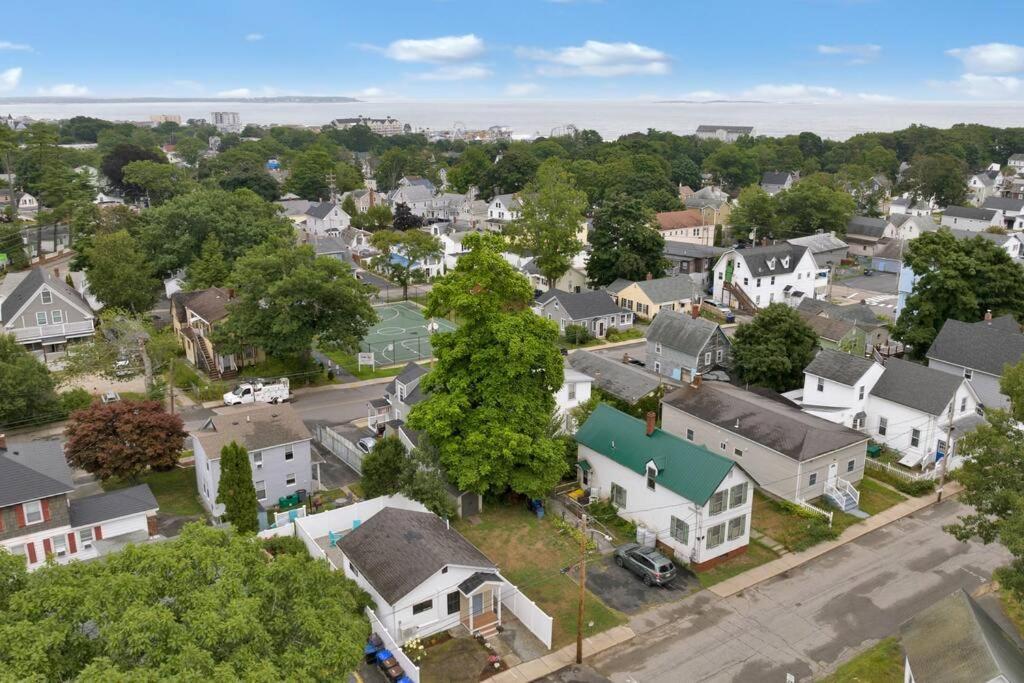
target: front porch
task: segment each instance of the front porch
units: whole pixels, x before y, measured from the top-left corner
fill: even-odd
[[[480,635],[486,639],[496,635],[501,624],[502,605],[500,598],[501,585],[505,582],[495,573],[476,572],[458,586],[460,597],[460,623],[473,635]]]

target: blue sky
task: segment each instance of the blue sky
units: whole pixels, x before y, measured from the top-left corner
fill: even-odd
[[[0,32],[0,95],[183,96],[316,94],[356,96],[367,99],[753,99],[783,101],[859,99],[998,100],[1024,99],[1024,39],[1019,34],[1020,1],[988,0],[983,14],[974,14],[965,0],[795,0],[714,2],[683,0],[424,0],[387,2],[222,0],[215,2],[84,2],[63,0],[49,3],[45,12],[27,2],[5,7]]]

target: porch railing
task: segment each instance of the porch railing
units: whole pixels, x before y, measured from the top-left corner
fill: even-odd
[[[826,495],[830,495],[834,498],[841,499],[848,497],[853,499],[855,503],[859,505],[859,491],[847,480],[838,477],[835,485],[826,482],[825,487],[825,491]]]
[[[797,500],[797,504],[818,514],[826,518],[830,527],[832,526],[833,516],[833,512],[825,510],[802,500]]]

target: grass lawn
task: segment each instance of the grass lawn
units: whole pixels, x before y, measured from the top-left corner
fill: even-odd
[[[317,386],[329,383],[325,373],[316,362],[309,358],[301,357],[294,358],[268,358],[261,363],[241,369],[239,375],[243,377],[259,377],[268,379],[282,377],[288,377],[292,386]]]
[[[1009,590],[1002,588],[999,592],[1000,601],[1004,611],[1017,629],[1018,633],[1024,636],[1024,606]]]
[[[358,379],[363,380],[396,376],[401,373],[405,366],[405,364],[390,367],[373,369],[367,366],[359,367],[357,357],[337,351],[321,351],[325,355]]]
[[[474,638],[454,638],[426,649],[426,656],[419,665],[421,680],[440,683],[477,683],[488,660],[489,651]]]
[[[365,500],[366,498],[365,492],[361,483],[362,482],[355,482],[348,485],[349,490],[356,496],[361,500]]]
[[[578,559],[577,544],[567,535],[563,535],[549,519],[540,520],[524,508],[492,505],[480,517],[480,523],[473,525],[461,519],[457,524],[457,529],[498,565],[504,575],[543,610],[554,618],[553,631],[553,649],[563,646],[575,640],[578,585],[560,572]],[[586,592],[584,636],[587,637],[625,622],[624,615],[607,607],[594,596]]]
[[[757,540],[751,539],[746,552],[742,555],[732,558],[706,571],[696,572],[697,577],[702,587],[706,588],[778,558],[778,554]]]
[[[592,502],[588,507],[588,514],[610,531],[613,536],[615,546],[636,541],[636,524],[618,516],[616,509],[607,501]]]
[[[859,508],[871,516],[908,499],[904,495],[888,487],[883,485],[873,478],[865,477],[856,486],[860,492]]]
[[[881,641],[856,657],[838,668],[835,673],[821,680],[820,683],[901,683],[904,677],[903,670],[904,661],[898,638],[892,637]]]
[[[804,550],[820,542],[834,538],[841,529],[834,528],[847,521],[840,518],[851,516],[839,513],[834,518],[836,523],[831,530],[828,526],[828,522],[824,518],[809,511],[805,515],[796,511],[796,506],[769,499],[760,492],[755,492],[754,496],[752,518],[752,527],[761,533],[775,540],[792,552]]]
[[[194,468],[181,469],[177,467],[171,470],[162,472],[152,471],[140,477],[137,482],[128,482],[115,477],[102,483],[104,490],[114,490],[143,483],[148,484],[153,492],[160,506],[160,512],[172,515],[204,515],[205,511],[199,501]]]

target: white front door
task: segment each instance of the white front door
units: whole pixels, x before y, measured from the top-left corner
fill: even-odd
[[[838,464],[834,462],[829,465],[827,476],[827,483],[830,485],[835,486],[837,482],[838,474]]]

